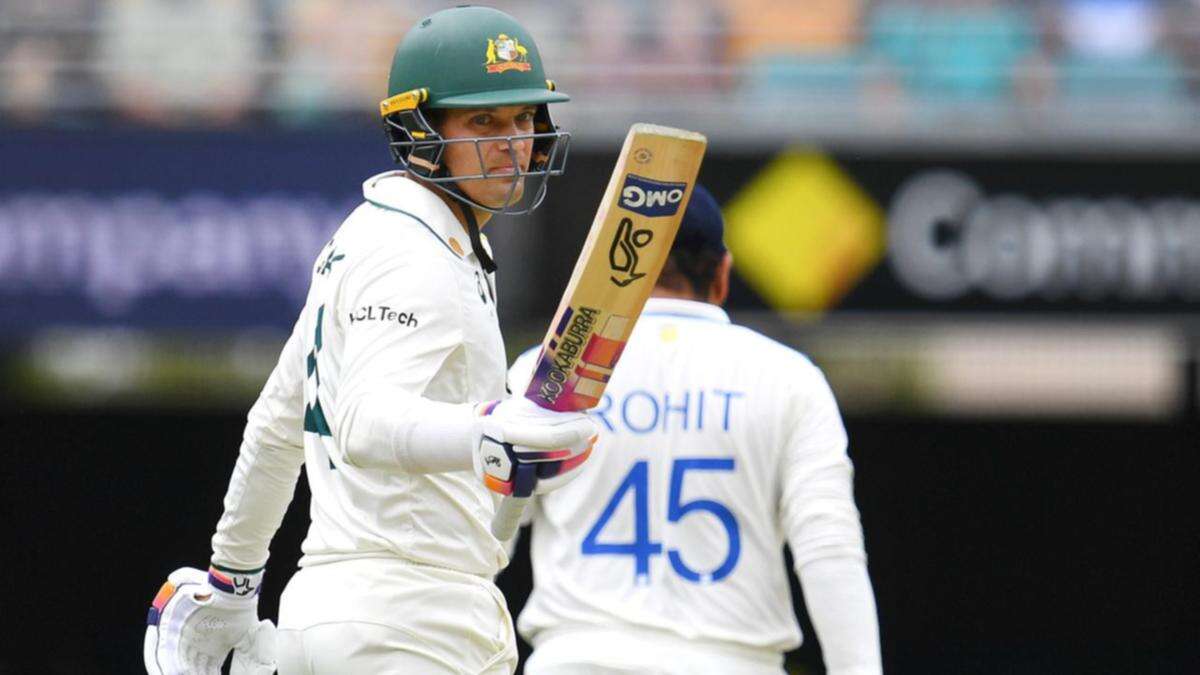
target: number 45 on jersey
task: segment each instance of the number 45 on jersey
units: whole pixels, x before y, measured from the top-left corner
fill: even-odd
[[[603,555],[620,555],[634,557],[635,583],[641,585],[649,583],[650,559],[663,554],[662,542],[651,541],[649,524],[650,500],[648,461],[640,460],[634,464],[582,542],[581,552],[584,556]],[[734,458],[677,458],[672,465],[667,510],[667,524],[675,524],[691,514],[708,514],[723,524],[728,540],[728,547],[722,563],[712,571],[696,571],[684,561],[685,552],[673,548],[666,551],[671,567],[675,574],[693,583],[717,583],[733,572],[740,556],[740,530],[736,517],[726,505],[714,500],[700,499],[682,502],[683,481],[689,471],[711,471],[732,472],[735,468]],[[627,493],[632,493],[634,512],[634,539],[625,543],[600,542],[603,532],[616,511],[626,498]]]

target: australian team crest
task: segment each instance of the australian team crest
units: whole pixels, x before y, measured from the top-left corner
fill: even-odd
[[[528,50],[520,44],[516,38],[501,33],[494,39],[489,38],[487,47],[485,64],[487,73],[500,73],[511,70],[524,71],[529,71],[532,67],[528,60]]]

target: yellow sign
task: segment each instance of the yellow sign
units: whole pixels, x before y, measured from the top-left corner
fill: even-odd
[[[726,205],[727,241],[734,256],[734,270],[769,304],[776,309],[818,311],[832,307],[880,262],[885,249],[884,216],[879,206],[834,162],[818,152],[787,151],[775,159]]]

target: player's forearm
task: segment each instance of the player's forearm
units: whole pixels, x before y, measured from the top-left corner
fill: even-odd
[[[814,560],[797,568],[809,614],[821,645],[827,671],[831,675],[875,675],[882,672],[878,622],[874,595],[865,562],[858,557],[833,557]]]
[[[294,330],[283,349],[278,363],[256,402],[249,412],[243,440],[224,500],[224,511],[212,539],[213,563],[236,570],[252,570],[262,567],[267,560],[269,543],[277,530],[292,499],[304,458],[302,433],[303,403],[301,395],[302,370],[301,345],[297,334]]]
[[[859,513],[854,500],[852,482],[852,469],[848,459],[842,454],[791,465],[785,473],[783,484],[782,508],[788,543],[798,568],[820,558],[847,557],[865,560],[865,548]]]
[[[354,393],[340,407],[337,430],[339,445],[344,454],[343,460],[355,466],[420,474],[472,470],[477,418],[472,403],[454,404],[435,401],[405,392],[392,390]]]
[[[266,564],[269,543],[278,529],[292,499],[304,457],[302,448],[271,444],[248,434],[241,447],[224,501],[224,511],[212,539],[213,561],[216,565],[239,570],[257,570]]]

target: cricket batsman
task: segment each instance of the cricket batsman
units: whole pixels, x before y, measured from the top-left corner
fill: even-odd
[[[568,135],[555,128],[547,105],[568,100],[546,77],[534,38],[512,17],[485,7],[457,7],[432,14],[413,26],[395,52],[381,113],[399,170],[374,176],[363,184],[364,201],[344,222],[314,262],[307,301],[260,396],[252,408],[215,534],[210,569],[176,569],[151,604],[144,647],[145,668],[152,675],[217,673],[232,650],[234,674],[321,675],[397,673],[511,673],[518,663],[512,621],[492,578],[507,562],[506,550],[488,529],[501,495],[509,492],[517,467],[539,461],[540,493],[570,481],[590,451],[598,426],[584,414],[549,412],[507,393],[505,352],[497,320],[493,259],[481,229],[494,213],[531,211],[545,195],[548,177],[563,172]],[[278,631],[256,614],[270,542],[291,500],[302,463],[312,490],[311,521],[299,569],[282,592]]]
[[[732,259],[723,242],[723,219],[713,196],[697,184],[663,272],[594,414],[602,427],[599,453],[569,487],[534,499],[525,514],[532,522],[533,591],[517,625],[535,649],[524,671],[530,675],[558,675],[635,673],[661,675],[781,675],[784,652],[801,644],[781,549],[789,545],[830,675],[875,675],[882,671],[874,592],[866,568],[863,535],[853,493],[846,435],[834,397],[822,373],[802,354],[732,322],[721,307],[728,293]],[[509,372],[514,387],[528,380],[538,352],[524,353]]]

